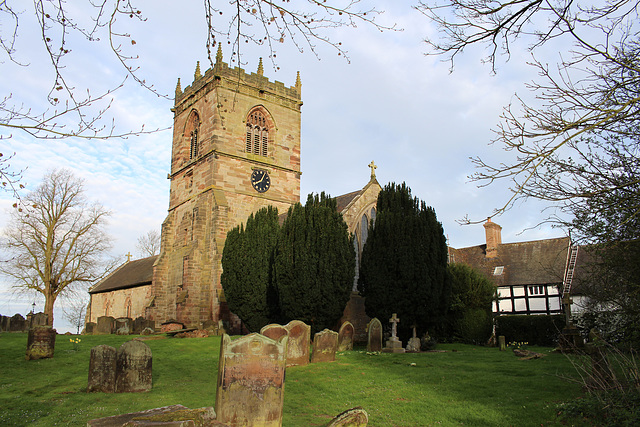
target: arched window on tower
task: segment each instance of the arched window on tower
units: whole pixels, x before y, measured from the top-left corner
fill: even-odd
[[[260,110],[253,110],[249,115],[246,122],[246,143],[245,152],[263,156],[268,156],[268,150],[269,130],[265,114]]]
[[[190,114],[185,131],[185,136],[189,138],[189,159],[191,160],[197,158],[200,150],[200,137],[199,133],[200,121],[198,114],[194,109]]]

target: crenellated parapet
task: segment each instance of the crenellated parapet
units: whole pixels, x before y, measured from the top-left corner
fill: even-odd
[[[299,111],[302,104],[301,97],[301,82],[299,72],[297,73],[295,85],[290,87],[279,81],[271,81],[263,75],[264,71],[261,57],[256,73],[248,73],[242,68],[236,66],[232,68],[226,63],[222,61],[222,54],[219,46],[214,66],[205,71],[204,75],[201,74],[199,60],[197,63],[193,82],[182,90],[179,78],[175,95],[174,113],[178,114],[188,108],[197,100],[216,88],[224,88],[257,98],[266,100]]]

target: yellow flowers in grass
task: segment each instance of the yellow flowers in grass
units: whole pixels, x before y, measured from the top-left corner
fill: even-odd
[[[79,344],[81,341],[81,339],[79,338],[70,338],[70,341],[73,345],[73,350],[75,351],[79,351]]]

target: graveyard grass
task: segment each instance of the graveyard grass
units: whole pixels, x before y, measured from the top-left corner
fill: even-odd
[[[370,414],[369,426],[428,426],[432,425],[499,426],[534,426],[561,425],[556,416],[558,403],[581,396],[580,385],[562,378],[576,375],[571,365],[563,354],[552,353],[550,348],[531,348],[548,355],[542,359],[526,361],[518,360],[511,351],[501,352],[494,348],[455,344],[439,345],[445,353],[391,354],[368,353],[362,349],[339,353],[335,361],[287,368],[286,376],[283,426],[324,426],[338,413],[360,405]],[[193,408],[215,405],[215,399],[220,337],[146,340],[153,353],[153,388],[151,392],[132,394],[86,393],[90,351],[95,345],[106,344],[117,348],[132,336],[82,336],[78,347],[71,341],[75,336],[57,336],[54,359],[25,361],[27,333],[1,333],[0,341],[0,425],[22,426],[83,425],[90,419],[178,404]]]

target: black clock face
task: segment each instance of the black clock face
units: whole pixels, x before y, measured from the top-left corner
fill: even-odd
[[[270,178],[268,172],[264,170],[257,169],[252,172],[251,181],[252,185],[257,192],[263,193],[267,191],[270,187]]]

